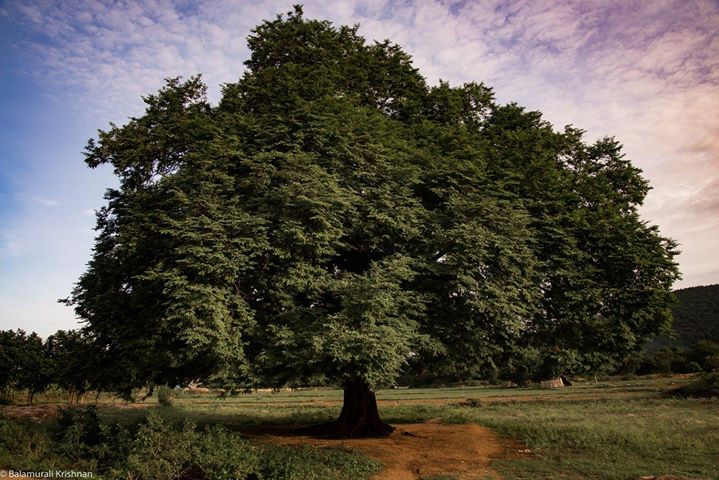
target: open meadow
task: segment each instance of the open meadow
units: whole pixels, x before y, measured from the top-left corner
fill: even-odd
[[[450,479],[501,478],[633,479],[648,477],[719,479],[719,398],[680,398],[667,393],[692,381],[692,377],[678,376],[577,382],[565,389],[505,388],[486,386],[381,390],[377,395],[381,416],[398,429],[389,438],[346,440],[320,439],[302,435],[296,427],[333,420],[343,403],[340,389],[304,389],[296,391],[259,392],[222,398],[213,393],[175,392],[160,405],[156,396],[134,405],[100,395],[97,410],[104,440],[92,442],[82,438],[93,428],[86,415],[55,412],[59,405],[41,396],[33,407],[14,405],[3,406],[0,466],[11,470],[34,471],[59,468],[94,472],[96,478],[204,478],[186,468],[172,469],[173,461],[183,465],[183,452],[194,451],[194,458],[244,456],[243,468],[216,472],[212,478],[233,478],[227,471],[244,472],[246,478],[379,478]],[[126,459],[102,450],[106,447],[125,453]],[[114,447],[113,442],[131,442]]]

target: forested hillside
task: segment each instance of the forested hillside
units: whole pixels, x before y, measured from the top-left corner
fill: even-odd
[[[683,345],[690,346],[701,340],[710,340],[719,343],[719,284],[693,287],[677,290],[676,294],[678,301],[673,310],[674,321],[673,328],[677,333],[676,342]]]

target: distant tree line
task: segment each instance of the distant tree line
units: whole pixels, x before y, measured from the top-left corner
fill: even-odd
[[[424,370],[420,364],[411,364],[399,380],[398,384],[417,386],[421,385],[461,383],[470,380],[487,381],[491,383],[512,383],[518,385],[525,385],[551,378],[555,378],[562,374],[578,376],[598,376],[634,374],[638,375],[657,374],[715,372],[719,370],[719,343],[708,340],[701,340],[690,346],[669,346],[656,349],[647,349],[629,354],[620,361],[600,364],[592,368],[568,356],[563,352],[557,351],[556,355],[562,358],[549,357],[537,349],[529,348],[484,372],[481,376],[470,378],[456,376],[448,372]],[[563,364],[564,368],[559,368],[555,366]]]
[[[69,404],[81,403],[88,391],[101,391],[110,385],[100,364],[103,357],[90,337],[82,330],[61,330],[44,340],[35,333],[28,333],[19,329],[0,331],[0,395],[6,403],[19,391],[25,392],[27,404],[31,405],[36,394],[44,392],[54,386],[67,392]]]
[[[683,346],[671,346],[652,350],[648,349],[629,356],[619,370],[623,373],[647,374],[652,373],[679,373],[710,372],[719,370],[719,343],[708,340],[701,340],[689,347]]]
[[[113,370],[102,367],[104,362],[113,362],[103,352],[99,351],[88,334],[81,330],[58,331],[44,341],[35,333],[27,333],[22,330],[0,331],[0,403],[8,403],[19,394],[24,394],[26,403],[31,405],[35,396],[54,387],[66,392],[69,404],[81,404],[89,392],[94,392],[97,398],[102,391],[117,391],[120,386],[107,374]],[[603,375],[691,373],[719,371],[719,343],[709,340],[701,340],[690,346],[670,346],[633,353],[617,364],[605,364],[589,370],[582,362],[576,362],[576,369],[559,371],[551,367],[556,364],[571,365],[573,360],[567,358],[548,360],[539,350],[529,349],[475,378],[458,377],[449,372],[423,371],[420,365],[411,362],[399,380],[400,384],[419,385],[460,382],[471,380],[498,382],[509,382],[519,385],[524,385],[564,373],[578,375]],[[320,385],[324,383],[323,379],[315,378],[314,383]]]

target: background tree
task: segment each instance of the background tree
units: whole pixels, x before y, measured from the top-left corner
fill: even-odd
[[[41,338],[34,332],[29,334],[19,329],[15,331],[0,331],[0,386],[4,391],[3,396],[6,400],[10,399],[12,390],[18,389],[27,391],[26,403],[32,405],[35,394],[46,390],[52,381],[54,368],[52,361],[48,356],[46,347]]]
[[[16,360],[19,354],[16,339],[17,332],[10,330],[2,330],[0,333],[0,388],[2,388],[2,400],[9,401],[11,396],[11,392],[16,382]]]
[[[22,338],[19,350],[20,354],[17,359],[19,368],[16,384],[18,388],[27,390],[27,404],[32,405],[35,394],[45,391],[53,381],[54,365],[47,353],[47,349],[41,338],[34,332]]]
[[[245,75],[236,83],[225,86],[219,106],[208,105],[201,79],[171,79],[161,91],[146,98],[146,114],[103,132],[87,146],[88,165],[112,164],[121,186],[107,192],[108,205],[99,212],[94,256],[70,299],[99,349],[114,361],[111,368],[118,390],[204,378],[216,383],[281,385],[322,377],[345,387],[344,405],[337,421],[318,430],[323,433],[348,436],[387,434],[392,429],[379,418],[373,389],[394,382],[409,362],[460,377],[480,375],[534,348],[551,374],[559,368],[591,368],[638,347],[642,337],[667,325],[671,283],[677,276],[673,243],[638,218],[636,210],[648,188],[637,169],[622,157],[618,143],[608,139],[587,146],[576,128],[557,133],[541,116],[516,105],[496,105],[491,89],[481,84],[427,86],[406,53],[389,42],[366,44],[353,28],[304,19],[299,9],[258,26],[248,40],[251,52]]]
[[[92,389],[100,389],[104,385],[103,378],[114,371],[110,368],[105,369],[98,361],[100,357],[96,352],[98,347],[86,333],[81,330],[60,330],[46,339],[46,355],[52,363],[52,382],[67,391],[69,404],[83,403],[85,393]]]

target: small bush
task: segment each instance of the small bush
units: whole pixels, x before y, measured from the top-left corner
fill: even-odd
[[[245,479],[258,470],[259,462],[258,448],[246,441],[218,427],[199,432],[194,423],[187,421],[179,430],[165,423],[159,415],[152,413],[139,429],[132,449],[127,460],[127,468],[134,478],[149,480],[169,480],[179,478]]]
[[[702,367],[697,362],[693,361],[687,363],[686,367],[687,373],[693,373],[700,372],[702,371]]]
[[[78,458],[87,457],[90,453],[87,449],[100,444],[102,440],[100,420],[97,414],[97,410],[96,406],[85,406],[87,407],[77,408],[69,407],[58,410],[57,424],[55,432],[55,437],[62,449],[64,453],[73,458]]]
[[[101,469],[122,461],[128,453],[132,439],[129,431],[118,424],[103,424],[98,416],[96,406],[87,406],[80,408],[69,407],[58,411],[58,417],[52,432],[52,436],[55,441],[54,451],[72,462],[84,461],[90,470]]]
[[[21,469],[32,466],[44,467],[46,459],[51,449],[47,447],[48,441],[47,436],[42,434],[37,426],[25,421],[17,421],[9,419],[0,413],[0,466]]]
[[[714,371],[719,371],[719,353],[717,353],[706,357],[704,364],[704,369],[711,372]]]
[[[719,397],[719,372],[714,372],[712,373],[707,373],[702,375],[696,380],[687,385],[672,391],[671,394],[676,396],[695,397]]]
[[[167,386],[163,385],[157,388],[157,396],[159,404],[165,406],[173,406],[174,393],[172,389]]]

